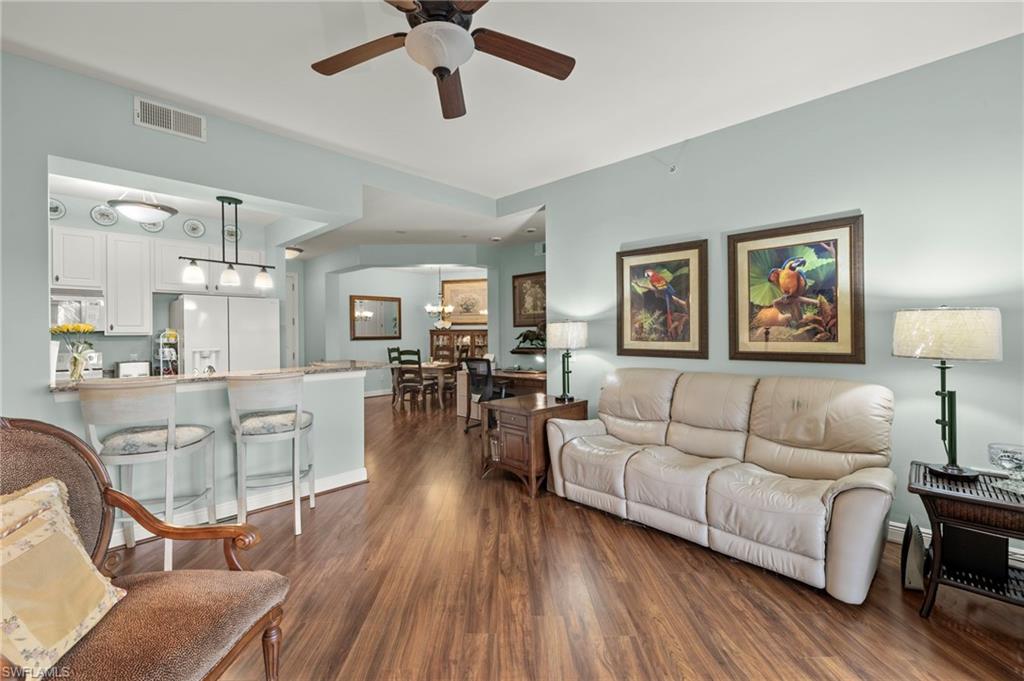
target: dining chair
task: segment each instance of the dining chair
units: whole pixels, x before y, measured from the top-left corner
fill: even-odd
[[[133,467],[140,464],[163,463],[165,470],[163,509],[162,515],[165,522],[173,523],[175,511],[205,499],[208,523],[216,523],[214,452],[214,429],[200,424],[176,424],[176,386],[174,382],[155,377],[112,381],[87,381],[79,386],[80,405],[88,441],[98,453],[102,464],[118,471],[122,492],[133,497]],[[202,454],[205,459],[205,490],[175,504],[174,459],[188,454]],[[119,519],[123,526],[125,544],[129,549],[135,546],[135,520],[123,514]],[[172,539],[164,539],[164,570],[173,568]],[[113,431],[100,435],[97,426],[104,428],[114,427]],[[159,505],[161,500],[151,499],[142,503],[152,506]]]
[[[397,364],[399,360],[400,346],[386,348],[389,366],[390,366],[392,389],[392,407],[398,403],[398,371]]]
[[[273,473],[250,477],[247,473],[247,445],[291,440],[291,480],[294,514],[294,535],[301,535],[301,479],[306,477],[310,510],[315,509],[315,464],[312,444],[313,414],[302,409],[303,375],[300,371],[276,374],[231,375],[227,380],[230,415],[236,448],[238,509],[238,522],[244,523],[247,515],[247,489],[281,484],[281,473]],[[303,470],[301,465],[302,443],[304,437],[308,454],[308,466]]]
[[[404,404],[407,395],[411,395],[417,400],[422,399],[423,404],[426,405],[427,395],[432,393],[440,406],[440,396],[437,376],[424,377],[420,349],[414,350],[401,350],[399,354],[398,371],[398,386],[400,403]]]

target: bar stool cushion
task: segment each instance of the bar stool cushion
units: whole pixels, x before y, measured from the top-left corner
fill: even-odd
[[[114,584],[126,590],[128,594],[56,664],[74,670],[75,681],[172,681],[200,681],[267,612],[284,602],[289,583],[287,577],[268,571],[177,570],[128,575],[115,579]]]
[[[265,411],[253,412],[239,416],[242,435],[263,435],[294,431],[295,417],[294,409],[284,411]],[[304,410],[302,414],[301,429],[309,428],[313,421],[313,413]]]
[[[101,455],[136,454],[157,452],[165,450],[167,446],[167,427],[142,426],[119,430],[101,439],[102,446]],[[196,443],[215,432],[212,428],[197,424],[183,424],[176,427],[176,447],[180,449]]]

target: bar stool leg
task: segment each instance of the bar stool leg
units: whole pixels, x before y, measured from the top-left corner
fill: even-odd
[[[174,513],[174,452],[169,450],[166,454],[165,502],[164,520],[169,524],[173,523]],[[173,569],[173,559],[172,555],[173,547],[173,541],[169,539],[164,539],[164,570],[169,571]]]
[[[301,440],[300,431],[297,430],[295,435],[292,439],[293,489],[294,523],[294,533],[296,536],[301,535],[301,500],[300,477],[300,460]]]
[[[207,501],[208,524],[214,524],[217,522],[217,518],[215,494],[215,455],[214,436],[212,433],[208,438],[206,446],[206,470],[208,494]]]
[[[247,504],[246,491],[247,493],[246,470],[246,446],[239,435],[235,442],[236,451],[237,483],[237,519],[239,523],[246,523]]]
[[[306,432],[306,447],[308,451],[308,455],[310,464],[308,474],[309,505],[310,509],[316,508],[315,491],[315,451],[312,445],[312,436],[313,426],[311,425]]]
[[[126,495],[134,497],[133,490],[133,465],[129,464],[120,466],[121,480],[122,489]],[[125,521],[122,525],[126,548],[134,548],[136,544],[134,531],[135,523],[131,517],[123,514]]]

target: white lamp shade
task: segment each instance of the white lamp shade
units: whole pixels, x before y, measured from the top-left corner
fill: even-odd
[[[587,347],[588,324],[584,321],[564,321],[548,323],[546,334],[547,347],[553,349],[575,350]]]
[[[269,273],[265,268],[261,268],[255,277],[254,282],[254,287],[261,290],[272,289],[274,285],[273,279]]]
[[[205,284],[205,274],[201,266],[200,267],[194,259],[182,270],[182,283],[200,285]]]
[[[1002,361],[1001,315],[999,308],[967,307],[940,307],[928,309],[905,309],[896,311],[894,320],[892,355],[898,357],[950,360],[987,361]]]
[[[233,287],[241,285],[241,280],[238,272],[232,265],[228,265],[228,267],[223,270],[219,278],[219,286]]]
[[[418,25],[409,32],[405,40],[406,51],[412,59],[432,72],[438,68],[447,69],[449,73],[453,73],[473,55],[475,48],[473,39],[468,31],[460,26],[446,21],[429,21]]]

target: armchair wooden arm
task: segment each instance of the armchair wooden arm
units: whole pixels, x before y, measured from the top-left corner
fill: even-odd
[[[248,524],[219,524],[196,526],[183,526],[166,523],[155,516],[134,498],[110,487],[103,489],[104,500],[107,504],[125,511],[144,528],[155,535],[163,538],[175,540],[199,540],[222,539],[224,546],[224,554],[229,569],[239,571],[246,569],[240,561],[237,553],[238,549],[246,550],[260,542],[260,536],[256,528]]]

